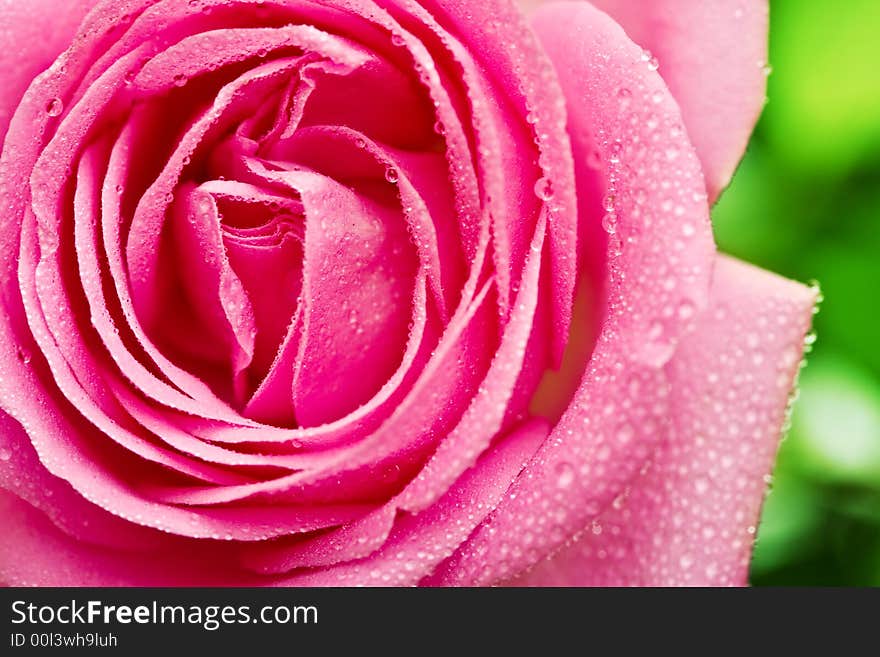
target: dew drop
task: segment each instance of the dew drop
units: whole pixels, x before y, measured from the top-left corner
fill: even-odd
[[[675,345],[668,335],[668,328],[662,319],[657,319],[650,323],[647,331],[646,340],[642,347],[642,353],[643,357],[650,361],[660,364],[664,363],[670,357],[674,350]]]
[[[555,467],[557,478],[557,486],[562,489],[568,488],[573,484],[575,477],[575,469],[569,462],[561,462]]]
[[[0,448],[0,461],[5,462],[9,461],[12,456],[11,451],[5,448]]]
[[[651,71],[655,71],[659,69],[659,60],[648,50],[644,50],[641,56],[642,61],[647,63],[648,69]]]
[[[51,117],[56,117],[60,115],[63,110],[63,104],[60,98],[57,97],[50,100],[46,107],[47,114]]]
[[[180,87],[184,87],[187,83],[187,77],[183,74],[176,74],[173,78],[173,82],[175,86]]]
[[[633,439],[635,435],[635,431],[632,425],[625,423],[618,428],[617,433],[617,437],[618,441],[622,444],[626,444],[630,443]]]
[[[396,47],[402,47],[405,45],[405,41],[402,35],[398,34],[393,34],[391,37],[392,44]]]
[[[386,181],[392,184],[397,184],[399,180],[399,174],[397,170],[392,167],[387,167],[385,173],[385,177]]]
[[[623,149],[622,143],[618,139],[611,144],[610,149],[610,162],[615,164],[620,162],[620,156]]]
[[[812,347],[816,343],[817,339],[817,332],[811,331],[805,336],[804,341],[804,345],[807,347]]]
[[[616,258],[622,255],[623,252],[622,243],[620,239],[616,234],[612,234],[609,238],[608,243],[608,250],[610,256]]]
[[[610,234],[616,233],[617,227],[617,218],[616,214],[612,212],[609,212],[604,215],[602,222],[602,226],[605,231]]]
[[[678,309],[678,315],[680,319],[686,321],[694,317],[696,313],[696,309],[694,304],[689,300],[685,299],[680,302]]]
[[[552,182],[549,178],[543,177],[536,181],[534,188],[534,192],[537,197],[543,201],[548,201],[552,200],[554,193]]]

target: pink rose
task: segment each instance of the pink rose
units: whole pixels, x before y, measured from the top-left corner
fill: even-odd
[[[729,179],[764,100],[767,9],[759,0],[600,1],[549,4],[527,18],[511,2],[455,0],[5,0],[0,11],[2,175],[0,362],[0,580],[10,584],[69,585],[308,584],[744,584],[760,506],[814,305],[815,291],[715,254],[708,208]]]

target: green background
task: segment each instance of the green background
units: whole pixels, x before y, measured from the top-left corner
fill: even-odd
[[[880,585],[880,343],[877,302],[880,297],[880,47],[880,3],[876,0],[773,0],[771,8],[769,100],[748,151],[732,183],[712,213],[719,249],[800,281],[819,280],[825,298],[815,323],[818,339],[802,374],[790,431],[782,444],[771,492],[767,498],[751,568],[751,582],[756,585]]]

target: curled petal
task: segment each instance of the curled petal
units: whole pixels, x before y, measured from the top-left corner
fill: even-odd
[[[670,423],[664,428],[664,438],[646,471],[571,544],[509,584],[524,586],[608,586],[743,585],[747,583],[748,567],[767,478],[772,468],[794,381],[800,366],[805,334],[809,330],[816,291],[722,256],[716,261],[711,307],[700,317],[692,334],[686,336],[668,367],[672,390]]]
[[[699,162],[681,127],[678,109],[660,77],[643,58],[643,53],[608,16],[584,3],[561,3],[547,6],[534,15],[534,26],[555,66],[569,107],[582,108],[569,116],[568,128],[578,169],[580,221],[588,230],[604,224],[611,234],[608,240],[608,276],[604,286],[604,325],[579,386],[567,410],[506,498],[456,555],[440,568],[432,583],[483,584],[512,574],[554,551],[613,500],[638,473],[657,444],[659,424],[668,416],[670,383],[664,368],[696,315],[706,304],[714,249]],[[596,189],[605,189],[605,199],[596,199]],[[588,326],[573,326],[574,331],[588,331]]]
[[[657,58],[660,72],[680,107],[685,124],[702,163],[711,201],[715,200],[727,185],[742,155],[765,101],[768,39],[768,0],[654,0],[647,2],[636,0],[591,0],[595,6],[605,11],[621,24],[631,38]]]

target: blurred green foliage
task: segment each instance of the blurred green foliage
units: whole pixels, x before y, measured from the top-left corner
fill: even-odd
[[[819,280],[825,299],[815,323],[818,340],[800,379],[800,396],[792,420],[792,428],[783,442],[770,495],[766,501],[750,578],[754,585],[880,585],[880,343],[878,303],[880,296],[880,67],[880,3],[875,0],[771,0],[770,60],[774,70],[769,81],[768,104],[741,167],[713,213],[717,240],[722,250],[797,280]]]

